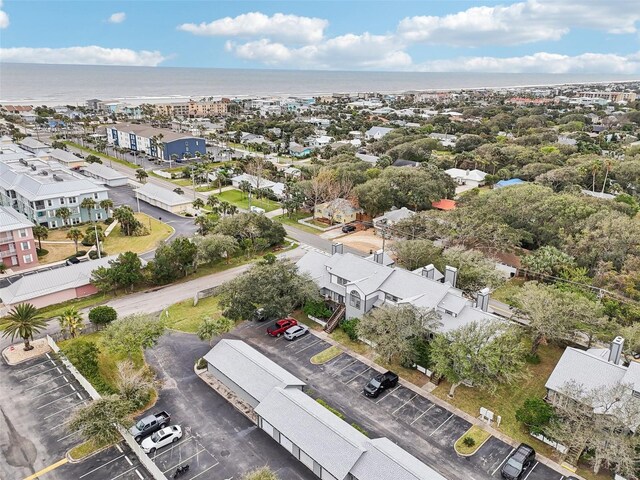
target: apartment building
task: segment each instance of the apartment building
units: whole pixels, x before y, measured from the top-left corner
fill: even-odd
[[[160,104],[155,105],[156,113],[160,115],[166,115],[172,118],[176,117],[189,118],[198,118],[215,116],[227,114],[229,105],[231,103],[229,99],[224,98],[220,100],[202,100],[198,101],[190,100],[187,102]]]
[[[587,99],[603,99],[615,103],[623,101],[630,102],[636,100],[637,96],[636,92],[632,92],[608,91],[593,91],[589,92],[579,92],[578,95],[579,97]]]
[[[9,207],[0,206],[0,260],[6,268],[10,268],[14,271],[36,266],[38,262],[36,247],[32,229],[33,224],[23,215]]]
[[[198,137],[183,133],[177,133],[167,129],[154,128],[148,125],[138,124],[126,124],[122,123],[107,128],[107,139],[109,144],[129,149],[134,151],[147,153],[153,156],[167,160],[175,156],[178,160],[187,157],[194,157],[197,151],[202,155],[206,154],[206,143],[204,138]]]
[[[52,228],[83,223],[92,220],[106,219],[108,213],[99,205],[102,200],[108,199],[108,190],[104,185],[66,168],[55,162],[46,162],[34,157],[8,158],[0,157],[0,204],[12,208],[21,213],[32,222]],[[86,197],[95,201],[95,207],[90,211],[79,206]],[[70,217],[64,221],[59,215],[59,210],[64,207],[70,210]]]

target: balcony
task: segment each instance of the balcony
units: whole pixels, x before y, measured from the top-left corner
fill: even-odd
[[[6,234],[4,235],[0,235],[0,245],[9,243],[13,243],[15,240],[12,234],[6,235]]]
[[[15,250],[8,250],[4,251],[0,251],[0,258],[4,258],[13,256],[17,255],[17,251]]]

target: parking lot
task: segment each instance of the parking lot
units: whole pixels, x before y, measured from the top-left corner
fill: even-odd
[[[312,333],[290,342],[283,338],[272,338],[265,334],[268,324],[246,322],[233,332],[233,337],[245,340],[308,384],[308,390],[312,396],[320,397],[345,414],[347,421],[356,423],[364,428],[371,437],[386,436],[448,478],[464,480],[500,478],[500,469],[513,450],[510,445],[492,436],[472,457],[460,457],[453,448],[455,442],[472,424],[413,390],[401,384],[380,394],[377,398],[369,398],[363,394],[363,386],[378,372],[356,358],[344,353],[322,365],[310,364],[311,357],[327,348],[331,345]],[[524,475],[523,480],[562,480],[564,476],[541,463],[537,463]]]
[[[0,369],[0,441],[6,462],[0,462],[0,478],[15,479],[25,478],[64,460],[67,451],[82,441],[78,434],[68,430],[67,426],[75,409],[89,402],[90,398],[62,363],[50,353],[15,366],[9,366],[2,362]],[[134,456],[124,446],[118,445],[102,452],[98,455],[78,464],[66,463],[47,473],[47,478],[60,479],[136,480],[150,478]]]

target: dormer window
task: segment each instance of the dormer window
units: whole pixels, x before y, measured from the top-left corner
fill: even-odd
[[[359,293],[355,290],[352,290],[350,294],[350,305],[358,309],[362,308],[361,307],[361,297]]]

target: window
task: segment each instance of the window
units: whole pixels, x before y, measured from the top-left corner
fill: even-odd
[[[53,206],[52,200],[47,200],[47,206],[51,207],[52,206]]]
[[[347,281],[346,279],[340,277],[336,277],[337,281],[336,283],[340,285],[346,285]]]
[[[27,240],[27,242],[21,242],[21,248],[24,252],[24,250],[29,250],[30,248],[30,244]]]
[[[398,302],[399,298],[393,295],[386,293],[385,294],[385,299],[389,301],[396,302]]]
[[[101,220],[102,218],[102,214],[103,213],[99,212],[97,213],[96,214],[96,220]]]
[[[75,197],[70,197],[69,199],[69,203],[77,203],[77,198]]]
[[[362,308],[361,307],[361,297],[359,293],[355,290],[352,290],[350,294],[350,305],[358,309]]]
[[[98,193],[94,193],[93,195],[95,200],[98,200],[99,196],[98,197]]]
[[[633,390],[632,393],[633,396],[636,397],[640,398],[640,392],[635,390]]]
[[[23,256],[23,262],[26,263],[31,263],[33,260],[33,258],[31,254],[28,254]]]
[[[20,238],[24,238],[28,236],[27,231],[26,229],[20,229],[19,232],[19,236]]]
[[[60,204],[63,205],[65,204],[65,199],[61,197],[59,200]]]

